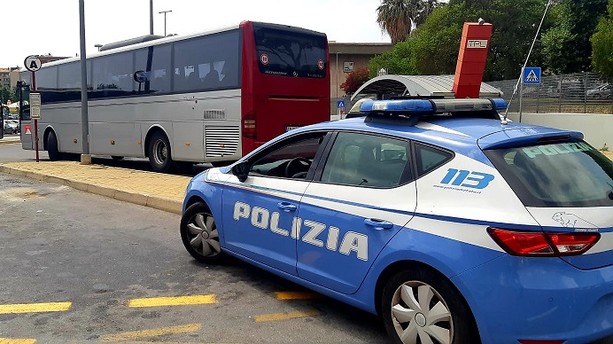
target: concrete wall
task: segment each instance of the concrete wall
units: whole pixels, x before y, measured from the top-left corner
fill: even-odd
[[[556,113],[522,113],[522,123],[526,123],[557,128],[573,130],[582,132],[585,136],[585,140],[593,146],[599,149],[603,148],[605,144],[609,147],[609,151],[613,150],[613,114],[592,114]],[[509,116],[510,119],[517,122],[519,119],[519,114],[514,114],[510,113]]]

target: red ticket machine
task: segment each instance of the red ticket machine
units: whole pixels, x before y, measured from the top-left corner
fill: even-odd
[[[485,68],[487,55],[489,50],[489,44],[493,29],[492,24],[485,23],[480,21],[479,23],[464,23],[463,31],[453,86],[453,91],[456,98],[479,97],[480,88]]]

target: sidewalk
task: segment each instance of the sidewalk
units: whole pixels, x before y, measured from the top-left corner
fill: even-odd
[[[78,162],[66,161],[42,161],[38,162],[13,162],[0,164],[0,172],[26,177],[42,181],[70,186],[76,189],[112,198],[174,213],[181,214],[182,203],[186,187],[191,177],[165,174],[99,165],[82,165]]]
[[[3,144],[13,144],[18,143],[20,142],[20,138],[17,134],[17,136],[10,135],[12,136],[7,136],[5,133],[5,136],[1,139],[0,140],[0,145]]]

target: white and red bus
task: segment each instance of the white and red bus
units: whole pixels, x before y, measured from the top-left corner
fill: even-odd
[[[167,172],[175,162],[182,162],[223,164],[235,160],[270,139],[295,127],[329,120],[330,80],[327,39],[325,34],[291,26],[245,21],[236,26],[198,34],[160,38],[134,44],[128,41],[103,47],[100,52],[87,58],[89,151],[93,155],[109,155],[115,158],[128,157],[148,157],[153,170]],[[80,87],[80,62],[78,57],[44,64],[35,77],[36,87],[42,98],[42,109],[38,127],[39,141],[52,160],[61,158],[62,153],[82,153]],[[33,149],[33,134],[22,133],[23,149]],[[22,127],[31,124],[26,114],[22,119]],[[29,83],[29,73],[22,73],[22,77]]]

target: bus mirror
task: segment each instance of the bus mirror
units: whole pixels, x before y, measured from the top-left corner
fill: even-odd
[[[146,72],[141,70],[134,72],[133,77],[134,81],[140,84],[146,81]]]
[[[233,166],[231,170],[234,175],[240,180],[238,181],[244,182],[247,178],[249,173],[250,167],[247,161],[243,161],[239,163],[238,163]]]

